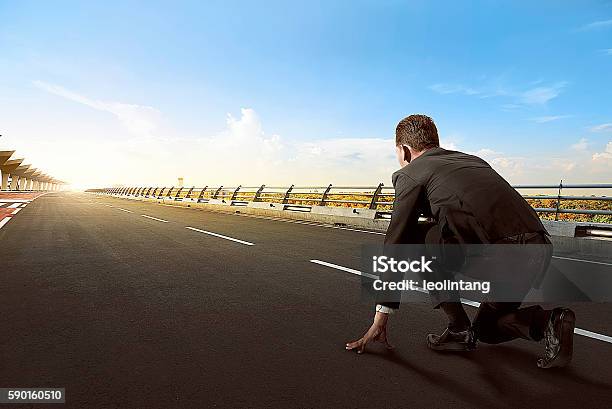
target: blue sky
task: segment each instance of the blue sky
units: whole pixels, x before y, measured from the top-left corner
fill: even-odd
[[[435,119],[445,146],[480,154],[513,183],[574,182],[612,182],[612,2],[592,1],[539,2],[495,1],[465,4],[417,1],[191,2],[58,2],[0,1],[0,120],[0,148],[12,146],[33,163],[77,186],[123,183],[170,183],[180,176],[195,184],[387,183],[395,167],[392,140],[396,123],[410,113],[426,113]]]

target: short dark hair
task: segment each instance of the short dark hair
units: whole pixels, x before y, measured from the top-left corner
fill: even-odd
[[[396,146],[407,145],[416,150],[419,151],[439,146],[439,139],[437,129],[433,120],[429,116],[418,114],[411,115],[401,120],[396,127]]]

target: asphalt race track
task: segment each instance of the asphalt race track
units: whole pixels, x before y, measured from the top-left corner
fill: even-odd
[[[432,310],[429,303],[413,304],[391,317],[390,339],[396,348],[390,353],[377,346],[362,356],[344,350],[345,342],[360,337],[372,321],[373,305],[361,301],[359,276],[311,262],[317,260],[358,270],[361,244],[382,241],[383,235],[316,225],[210,212],[83,194],[51,193],[34,200],[0,230],[1,301],[0,328],[0,387],[66,387],[66,408],[207,408],[211,407],[320,408],[400,408],[537,408],[612,407],[612,342],[576,335],[574,363],[563,370],[540,370],[535,361],[543,346],[521,340],[497,346],[480,344],[478,351],[466,354],[440,354],[428,350],[424,341],[428,331],[441,331],[445,324],[439,311]],[[611,304],[575,304],[578,328],[612,336]]]

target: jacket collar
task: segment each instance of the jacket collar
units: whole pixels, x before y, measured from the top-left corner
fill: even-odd
[[[444,150],[443,148],[439,147],[435,147],[427,150],[422,154],[418,157],[411,161],[410,165],[411,164],[423,157],[433,155],[439,152]]]

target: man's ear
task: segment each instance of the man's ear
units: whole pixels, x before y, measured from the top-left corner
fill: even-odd
[[[411,154],[410,150],[407,145],[402,145],[403,155],[404,160],[409,163],[411,162]]]

